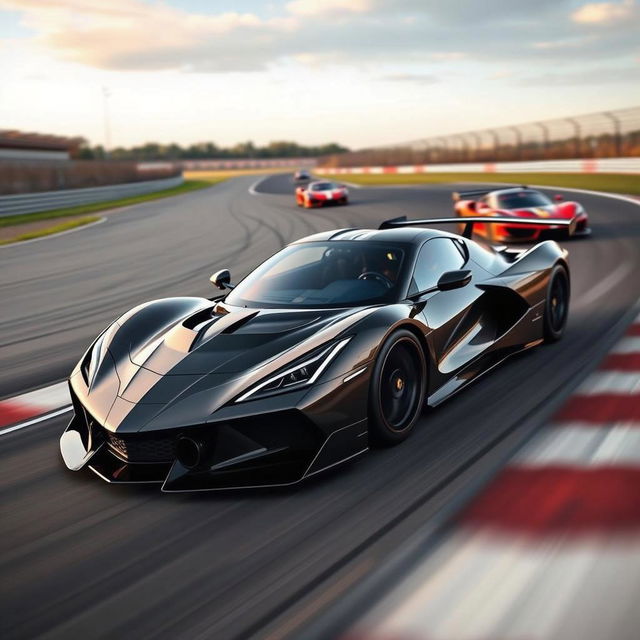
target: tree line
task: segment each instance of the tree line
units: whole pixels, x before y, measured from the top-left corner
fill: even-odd
[[[343,153],[350,149],[336,143],[330,143],[314,146],[303,145],[290,141],[274,141],[265,146],[258,146],[249,140],[231,147],[221,147],[212,142],[204,142],[183,146],[175,143],[167,144],[161,144],[153,142],[127,148],[123,147],[116,147],[107,152],[102,145],[91,146],[87,144],[82,144],[75,155],[79,159],[151,160],[208,159],[264,158],[313,157]]]

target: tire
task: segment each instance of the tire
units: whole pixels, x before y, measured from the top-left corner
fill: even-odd
[[[368,415],[369,435],[372,445],[389,446],[402,442],[410,435],[421,413],[426,393],[426,363],[424,351],[418,340],[413,333],[405,329],[400,329],[392,334],[383,345],[376,360],[370,381]]]
[[[543,319],[544,339],[545,343],[550,343],[557,342],[563,336],[566,326],[568,315],[570,296],[570,287],[568,274],[566,268],[558,263],[552,270],[547,288],[545,308]]]

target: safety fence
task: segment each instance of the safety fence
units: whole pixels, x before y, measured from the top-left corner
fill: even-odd
[[[435,136],[320,158],[318,164],[323,167],[340,167],[409,165],[570,159],[575,158],[615,158],[640,156],[640,106],[622,110],[594,113],[585,115],[465,132],[449,135]]]
[[[615,173],[640,174],[640,157],[634,158],[611,158],[595,159],[591,158],[547,161],[470,163],[393,165],[338,167],[326,167],[316,168],[315,172],[319,174],[344,175],[353,174],[408,174],[431,173]]]
[[[152,193],[181,185],[184,181],[182,174],[168,178],[81,189],[72,189],[56,191],[0,196],[0,217],[28,213],[32,213],[88,204],[103,202]]]

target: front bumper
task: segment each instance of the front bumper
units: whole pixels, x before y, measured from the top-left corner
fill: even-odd
[[[339,424],[335,430],[327,429],[327,413],[316,415],[317,398],[308,406],[309,410],[293,406],[248,416],[159,431],[124,433],[110,431],[93,418],[71,389],[74,416],[60,440],[61,453],[67,467],[75,471],[87,467],[109,483],[161,483],[163,491],[173,492],[289,485],[367,451],[367,420],[360,418],[349,424]],[[179,458],[175,445],[183,437],[201,445],[202,455],[198,465],[187,467]]]

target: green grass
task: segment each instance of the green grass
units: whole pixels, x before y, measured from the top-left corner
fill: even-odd
[[[67,221],[53,226],[40,229],[30,232],[23,233],[11,238],[0,239],[0,245],[5,245],[46,236],[64,231],[89,224],[99,220],[100,216],[86,216],[88,217],[79,218]]]
[[[640,194],[640,177],[632,174],[570,174],[548,173],[427,173],[425,174],[358,174],[343,176],[347,181],[363,185],[437,184],[443,183],[472,182],[499,182],[521,184],[532,184],[562,187],[570,187],[626,194]],[[341,179],[342,175],[336,178]]]
[[[103,202],[64,208],[41,212],[0,217],[0,227],[12,226],[40,220],[53,219],[62,217],[77,216],[102,211],[109,209],[133,205],[162,198],[181,194],[208,187],[225,179],[212,177],[204,180],[193,180],[185,181],[182,185],[154,193],[136,196]]]

